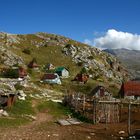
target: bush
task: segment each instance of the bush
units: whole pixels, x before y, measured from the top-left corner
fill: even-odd
[[[83,74],[87,73],[86,67],[85,69],[84,66],[81,70],[81,74]]]
[[[83,62],[78,62],[77,65],[79,66],[83,66]]]
[[[22,90],[23,88],[23,86],[18,83],[14,85],[15,89],[18,90]]]
[[[91,56],[86,57],[91,60],[94,59],[94,58],[95,57]]]
[[[4,77],[7,78],[18,78],[19,76],[18,70],[16,69],[7,69],[3,74]]]
[[[31,53],[30,49],[27,48],[22,51],[22,52],[26,54],[30,55]]]

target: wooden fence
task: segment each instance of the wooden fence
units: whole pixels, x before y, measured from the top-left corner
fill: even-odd
[[[96,99],[91,99],[85,96],[86,95],[74,94],[68,94],[70,95],[66,95],[64,99],[65,104],[66,104],[72,108],[75,112],[79,113],[85,117],[86,118],[94,122],[95,123],[118,123],[120,119],[119,117],[120,115],[120,108],[119,101],[113,100],[113,98],[109,100],[103,99],[102,100]]]

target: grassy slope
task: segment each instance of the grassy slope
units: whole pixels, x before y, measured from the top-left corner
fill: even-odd
[[[38,63],[40,66],[44,65],[48,63],[51,63],[55,65],[56,66],[62,66],[62,65],[70,69],[70,71],[76,73],[79,69],[71,59],[70,57],[66,56],[62,53],[62,47],[60,46],[54,46],[40,47],[38,48],[32,44],[30,40],[40,42],[44,41],[43,40],[34,35],[26,35],[26,39],[24,42],[24,40],[19,44],[15,44],[15,46],[20,49],[17,49],[11,48],[13,52],[20,56],[24,59],[26,64],[28,64],[34,57],[36,58]],[[22,52],[25,48],[27,48],[31,50],[31,54],[29,55]],[[24,36],[20,36],[23,38],[25,38]]]
[[[100,83],[100,82],[92,80],[88,81],[89,82],[85,85],[80,85],[71,83],[71,81],[75,76],[81,69],[82,68],[78,66],[72,61],[71,57],[67,56],[65,56],[62,52],[62,47],[60,46],[46,46],[48,47],[42,46],[38,48],[31,43],[31,40],[35,42],[40,42],[45,41],[35,35],[19,35],[22,40],[20,44],[13,44],[17,47],[15,48],[11,48],[12,51],[23,58],[24,60],[26,65],[33,59],[31,58],[36,58],[38,63],[40,66],[41,67],[44,65],[48,64],[46,63],[51,63],[55,65],[53,66],[64,66],[67,68],[69,68],[70,74],[70,78],[63,81],[62,85],[58,86],[59,85],[54,85],[53,88],[57,90],[61,90],[68,89],[82,92],[87,93],[89,93],[93,87],[94,87]],[[33,72],[32,75],[31,75],[34,81],[38,81],[43,73],[41,72],[42,73]],[[70,40],[69,43],[74,44],[75,44],[78,46],[83,46],[83,44],[81,43],[76,42],[72,40]],[[29,55],[22,52],[25,48],[27,48],[31,50],[31,54]],[[46,33],[46,36],[54,37],[54,35],[47,35]],[[100,56],[98,59],[101,61]],[[103,83],[100,84],[104,85],[103,84]],[[113,90],[114,92],[114,89]]]
[[[34,107],[33,109],[32,106],[31,101],[32,100],[28,99],[25,101],[16,101],[16,103],[10,108],[6,108],[6,110],[10,116],[11,117],[1,117],[0,120],[0,126],[3,127],[16,127],[30,122],[31,120],[28,118],[24,116],[27,115],[35,115]]]

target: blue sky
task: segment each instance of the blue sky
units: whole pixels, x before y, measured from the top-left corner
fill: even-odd
[[[140,23],[140,0],[0,0],[0,31],[12,33],[19,33],[23,34],[25,33],[46,32],[60,34],[82,42],[86,39],[93,39],[95,34],[95,33],[99,35],[106,32],[110,29],[114,29],[118,31],[128,32],[134,34],[140,34],[140,27],[139,29]]]

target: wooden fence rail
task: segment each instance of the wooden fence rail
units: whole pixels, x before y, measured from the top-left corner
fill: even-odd
[[[120,115],[120,108],[119,101],[111,100],[106,100],[90,99],[88,98],[84,95],[81,96],[80,94],[73,94],[69,95],[66,95],[64,101],[67,105],[71,107],[75,112],[79,113],[85,117],[86,118],[94,122],[95,123],[118,123],[120,119],[119,117]]]

